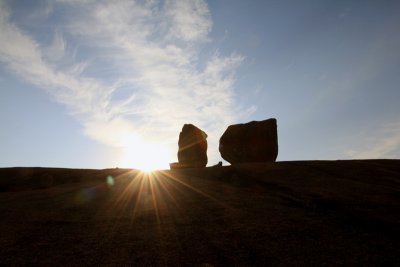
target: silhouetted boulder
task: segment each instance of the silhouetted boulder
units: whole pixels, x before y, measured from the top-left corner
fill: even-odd
[[[208,159],[207,156],[207,134],[203,131],[195,126],[191,124],[184,124],[181,132],[180,132],[178,144],[179,148],[178,153],[178,159],[179,163],[174,163],[170,164],[170,168],[191,168],[206,167]]]
[[[249,162],[275,162],[278,154],[278,149],[277,126],[276,119],[272,118],[262,121],[254,121],[244,124],[230,125],[221,137],[219,144],[219,150],[223,159],[231,163],[231,164]]]

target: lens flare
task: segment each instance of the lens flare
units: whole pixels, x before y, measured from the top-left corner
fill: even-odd
[[[114,179],[110,174],[108,177],[107,175],[106,182],[109,188],[112,188],[114,185]]]

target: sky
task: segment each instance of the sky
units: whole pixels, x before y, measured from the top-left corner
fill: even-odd
[[[31,166],[79,168],[168,168],[168,163],[177,161],[178,137],[184,123],[192,123],[207,132],[209,166],[222,160],[218,150],[219,138],[230,124],[277,118],[279,148],[278,161],[389,158],[400,158],[400,29],[400,1],[382,1],[298,0],[288,1],[248,0],[127,1],[63,0],[14,1],[0,0],[0,167]]]

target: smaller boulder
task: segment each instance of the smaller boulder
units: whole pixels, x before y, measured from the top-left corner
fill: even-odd
[[[207,134],[203,131],[197,127],[192,124],[184,124],[183,128],[179,135],[179,139],[178,144],[179,148],[178,153],[178,159],[179,163],[171,165],[170,164],[171,168],[196,168],[205,167],[208,161],[207,154]]]

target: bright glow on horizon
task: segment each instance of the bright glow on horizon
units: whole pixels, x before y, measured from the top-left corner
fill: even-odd
[[[124,140],[123,151],[121,162],[121,167],[129,168],[138,169],[147,173],[157,170],[168,169],[169,167],[169,163],[173,161],[171,158],[171,151],[167,147],[167,146],[160,143],[156,143],[144,140],[146,139],[131,136],[129,139],[128,135]]]

